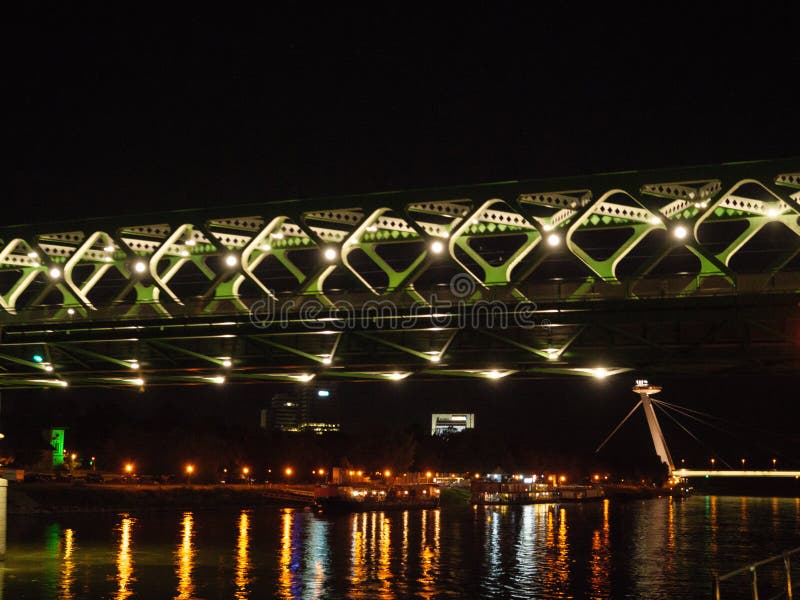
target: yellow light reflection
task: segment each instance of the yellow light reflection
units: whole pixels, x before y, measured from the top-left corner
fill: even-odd
[[[192,513],[188,512],[184,514],[182,524],[183,528],[181,542],[176,552],[176,574],[178,578],[178,584],[176,600],[188,600],[194,596],[194,586],[192,580],[192,573],[195,553],[193,546],[193,518]]]
[[[543,587],[545,597],[563,597],[569,593],[568,589],[570,573],[570,563],[568,550],[567,527],[567,513],[565,509],[555,505],[549,505],[548,510],[545,540],[547,549],[545,555]]]
[[[249,592],[248,587],[250,583],[249,574],[250,569],[249,552],[249,541],[250,519],[247,511],[242,511],[239,518],[236,560],[236,571],[235,584],[236,588],[235,597],[238,600],[246,600],[249,596]]]
[[[118,528],[120,534],[116,565],[117,565],[117,575],[118,589],[115,596],[116,600],[124,600],[130,597],[133,593],[129,586],[136,580],[133,576],[133,562],[130,548],[131,542],[131,532],[135,520],[125,515],[122,519]]]
[[[390,567],[391,540],[390,542],[391,521],[381,512],[379,516],[380,522],[380,527],[378,547],[379,552],[378,557],[378,578],[381,582],[380,595],[381,598],[393,598],[394,595],[391,589],[391,581],[392,577]]]
[[[423,598],[432,598],[436,593],[436,580],[438,576],[439,563],[438,532],[438,511],[423,510],[421,516],[421,537],[420,560],[420,574],[418,581],[421,587],[418,594]],[[429,515],[433,516],[434,526],[434,541],[432,545],[427,542],[428,534],[427,532]]]
[[[358,586],[365,580],[366,572],[364,562],[366,541],[365,536],[366,514],[362,512],[364,527],[360,526],[359,521],[359,515],[355,512],[352,516],[351,523],[352,536],[351,541],[351,585],[358,591]]]
[[[592,598],[605,598],[610,597],[611,590],[610,581],[610,564],[611,560],[610,551],[609,501],[604,498],[602,510],[602,523],[600,528],[594,530],[592,540],[591,576],[590,585]]]
[[[73,598],[72,591],[72,586],[74,582],[74,573],[75,564],[73,558],[73,553],[75,549],[74,538],[74,529],[66,529],[64,532],[64,550],[62,560],[62,569],[59,590],[59,599],[70,600]]]
[[[281,542],[279,561],[280,572],[279,579],[279,588],[280,596],[284,598],[292,598],[291,552],[292,552],[291,534],[293,515],[291,511],[287,511],[282,514],[281,521],[282,525]]]

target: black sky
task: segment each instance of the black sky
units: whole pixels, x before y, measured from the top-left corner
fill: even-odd
[[[462,3],[434,11],[408,6],[345,13],[338,4],[323,8],[286,2],[281,13],[240,15],[236,22],[222,15],[188,11],[175,20],[160,14],[99,13],[95,7],[69,5],[23,17],[5,15],[2,39],[5,159],[0,168],[0,225],[300,197],[793,156],[800,155],[797,80],[800,64],[797,22],[787,3],[705,16],[686,6],[661,5],[625,15],[518,13],[505,4],[473,9]],[[743,396],[757,391],[758,383],[750,382]],[[550,397],[556,386],[541,384]],[[353,400],[370,403],[370,393]],[[523,401],[506,396],[515,406]]]
[[[245,15],[235,23],[216,15],[183,15],[177,20],[105,13],[75,6],[7,22],[4,33],[5,137],[10,156],[3,175],[4,223],[274,199],[776,157],[798,155],[796,73],[800,68],[800,52],[788,5],[772,4],[769,13],[728,12],[725,19],[675,8],[673,14],[627,14],[587,15],[520,13],[507,8],[421,10],[412,8],[354,12],[289,3],[281,13]]]

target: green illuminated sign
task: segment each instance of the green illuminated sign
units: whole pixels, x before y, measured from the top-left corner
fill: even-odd
[[[53,449],[53,456],[52,460],[53,468],[64,464],[64,444],[65,430],[62,428],[55,428],[51,430],[51,446]]]

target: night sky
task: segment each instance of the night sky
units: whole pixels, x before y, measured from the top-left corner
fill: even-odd
[[[712,18],[697,14],[626,15],[634,21],[615,25],[618,15],[593,15],[582,21],[567,15],[517,14],[506,8],[464,12],[466,4],[438,14],[416,8],[344,14],[334,4],[324,9],[285,2],[285,12],[248,17],[234,24],[216,15],[187,14],[172,22],[152,14],[145,25],[131,15],[100,14],[71,6],[23,19],[7,18],[3,34],[4,139],[7,153],[0,180],[3,224],[352,193],[793,156],[800,155],[797,83],[800,61],[796,22],[781,3],[769,5],[769,14],[742,13]],[[595,446],[635,400],[624,377],[615,382],[539,382],[502,382],[498,385],[406,383],[403,387],[345,386],[350,427],[378,427],[390,420],[421,421],[447,394],[477,407],[479,425],[530,427],[531,434],[557,443],[568,429],[577,445]],[[732,419],[745,420],[762,381],[744,378],[725,382],[672,381],[672,401],[728,412]],[[762,418],[784,431],[797,411],[790,402],[797,379],[774,380],[761,398]],[[253,410],[274,388],[247,386],[241,404]],[[5,403],[34,401],[41,393],[5,393]],[[230,410],[231,401],[220,406],[209,391],[209,410]],[[796,438],[785,450],[800,456]],[[232,385],[224,394],[239,394]]]

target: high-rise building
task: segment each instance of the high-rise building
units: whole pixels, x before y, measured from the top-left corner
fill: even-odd
[[[320,434],[340,430],[339,404],[334,387],[300,384],[291,391],[275,394],[270,401],[269,406],[261,411],[261,428],[293,432],[310,431]]]

